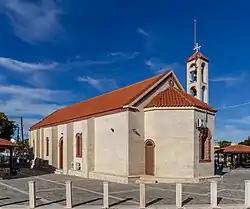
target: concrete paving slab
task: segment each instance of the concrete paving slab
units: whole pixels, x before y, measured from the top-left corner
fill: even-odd
[[[14,201],[24,201],[16,206],[28,206],[27,196],[28,188],[28,182],[35,179],[36,183],[37,196],[43,198],[36,203],[42,208],[52,207],[51,202],[58,207],[65,207],[65,181],[69,180],[72,181],[73,189],[73,205],[79,208],[87,208],[91,207],[101,208],[103,203],[102,196],[103,198],[102,192],[103,188],[102,181],[88,179],[72,176],[52,174],[46,174],[43,172],[33,170],[30,174],[28,169],[25,170],[27,177],[8,180],[0,180],[0,194],[4,194],[2,197],[11,196],[11,200],[0,200],[0,204]],[[240,208],[244,202],[244,180],[250,179],[250,171],[246,172],[233,172],[225,175],[223,180],[218,182],[218,196],[220,200],[219,206],[226,204],[229,206],[237,203]],[[137,208],[139,204],[139,184],[127,184],[109,183],[109,204],[114,208]],[[146,187],[146,202],[149,208],[153,208],[160,207],[165,208],[169,205],[175,206],[175,184],[148,184]],[[190,207],[197,208],[196,205],[201,205],[208,208],[210,200],[210,184],[203,182],[204,183],[188,184],[183,184],[183,198],[184,206],[190,208]]]

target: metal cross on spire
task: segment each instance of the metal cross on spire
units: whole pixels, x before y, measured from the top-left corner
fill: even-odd
[[[201,47],[198,43],[196,39],[196,19],[194,19],[194,49],[192,49],[196,52],[200,52],[199,51]]]

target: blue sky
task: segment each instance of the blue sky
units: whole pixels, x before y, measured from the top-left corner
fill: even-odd
[[[250,94],[248,94],[249,84],[249,56],[248,49],[250,45],[250,14],[248,10],[250,6],[250,2],[241,0],[237,1],[216,1],[212,0],[205,4],[200,1],[172,1],[156,0],[152,1],[130,0],[123,1],[115,0],[98,1],[90,0],[0,0],[0,22],[1,26],[0,41],[0,109],[12,119],[24,116],[25,131],[40,118],[61,107],[75,102],[83,100],[155,75],[163,69],[173,69],[184,87],[186,86],[185,79],[186,74],[185,61],[193,52],[193,19],[197,18],[197,31],[198,41],[201,46],[201,52],[209,58],[210,104],[219,110],[217,114],[215,134],[217,139],[229,139],[237,142],[246,139],[250,131]]]

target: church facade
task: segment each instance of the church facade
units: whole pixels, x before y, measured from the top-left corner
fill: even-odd
[[[131,85],[72,105],[58,110],[48,116],[30,128],[30,145],[33,149],[35,158],[45,161],[50,165],[56,168],[57,173],[125,183],[139,179],[159,182],[178,181],[194,182],[204,178],[211,178],[214,174],[213,151],[214,123],[216,110],[208,105],[208,59],[198,51],[187,60],[187,93],[183,88],[172,70]]]

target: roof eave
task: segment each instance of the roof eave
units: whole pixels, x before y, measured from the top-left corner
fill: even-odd
[[[82,117],[76,118],[70,120],[66,120],[62,122],[58,122],[44,125],[37,126],[37,125],[32,126],[29,130],[32,131],[37,130],[41,128],[45,128],[54,126],[58,125],[72,122],[77,121],[83,119],[81,120],[85,120],[89,118],[97,116],[99,114],[105,113],[109,114],[109,112],[121,109],[121,110],[130,109],[137,111],[139,111],[139,109],[130,105],[126,105],[124,106],[115,108],[107,111],[101,112],[94,114]]]
[[[206,111],[212,114],[215,114],[215,111],[209,110],[204,108],[198,107],[194,105],[186,106],[176,106],[172,105],[174,106],[154,106],[146,107],[145,106],[144,111],[159,110],[170,110],[174,109],[181,110],[199,110]]]

